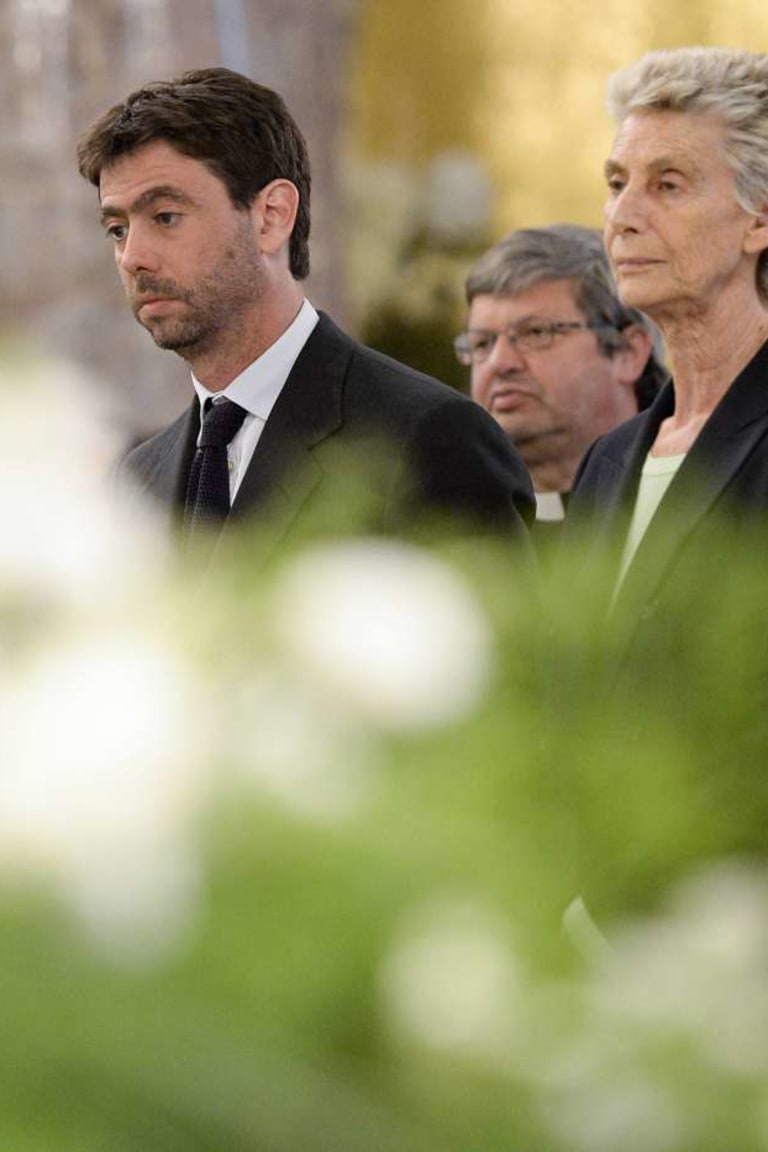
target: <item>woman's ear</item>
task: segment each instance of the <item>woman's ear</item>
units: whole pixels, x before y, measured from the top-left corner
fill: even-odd
[[[753,215],[748,226],[744,244],[744,251],[750,254],[758,254],[768,248],[768,205],[763,210]]]

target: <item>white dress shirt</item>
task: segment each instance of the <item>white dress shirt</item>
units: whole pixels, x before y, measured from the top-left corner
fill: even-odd
[[[192,375],[193,384],[200,403],[201,423],[204,406],[209,397],[215,403],[217,399],[225,397],[244,408],[247,414],[240,428],[228,447],[230,498],[232,502],[250,462],[264,426],[298,356],[318,321],[318,313],[305,298],[295,318],[282,335],[256,360],[248,366],[220,392],[211,392]]]

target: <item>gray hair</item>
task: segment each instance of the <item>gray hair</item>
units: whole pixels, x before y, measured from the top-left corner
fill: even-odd
[[[643,109],[715,113],[724,125],[724,154],[734,174],[735,194],[742,207],[749,213],[761,213],[768,204],[768,55],[737,49],[710,47],[686,47],[649,52],[628,67],[610,78],[608,88],[608,109],[618,124],[631,112]],[[768,300],[768,249],[758,259],[757,290],[764,301]]]
[[[648,407],[668,375],[663,362],[663,341],[657,328],[644,314],[623,304],[619,297],[599,230],[571,224],[558,224],[553,226],[514,231],[488,249],[470,271],[465,286],[468,305],[478,295],[513,296],[543,282],[566,279],[574,281],[574,299],[590,324],[603,326],[594,333],[605,356],[612,357],[623,345],[622,331],[633,324],[639,324],[652,334],[654,348],[643,373],[635,386],[639,409]]]

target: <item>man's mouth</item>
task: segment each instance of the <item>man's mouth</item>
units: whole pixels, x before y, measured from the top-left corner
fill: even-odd
[[[512,412],[526,404],[531,398],[533,394],[528,391],[518,388],[506,387],[494,389],[490,397],[490,406],[492,411],[501,412]]]
[[[133,312],[137,315],[147,309],[157,310],[178,302],[178,297],[163,295],[153,295],[149,294],[143,296],[135,297],[133,304]]]

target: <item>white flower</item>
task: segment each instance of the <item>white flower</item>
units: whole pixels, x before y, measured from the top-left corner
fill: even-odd
[[[546,1124],[568,1152],[655,1152],[676,1152],[685,1136],[685,1125],[674,1094],[661,1085],[645,1079],[639,1074],[626,1076],[606,1068],[598,1081],[580,1086],[572,1093],[562,1093],[557,1101],[547,1106],[541,1100],[539,1109]]]
[[[716,1085],[715,1114],[734,1106],[747,1123],[760,1122],[759,1101],[752,1090],[768,1082],[768,872],[747,863],[726,862],[707,866],[676,886],[660,914],[608,926],[609,948],[601,944],[595,965],[573,1003],[579,1010],[563,1016],[564,1026],[545,1059],[531,1060],[527,1074],[537,1097],[537,1111],[567,1152],[633,1152],[667,1152],[694,1145],[706,1129],[712,1087]],[[548,989],[541,987],[541,1003],[545,1006]]]
[[[327,708],[324,701],[288,675],[266,668],[244,680],[227,703],[229,758],[236,767],[239,778],[304,817],[333,822],[354,816],[371,797],[377,779],[375,771],[376,754],[360,725],[351,717]]]
[[[461,899],[449,899],[416,910],[402,927],[400,937],[382,967],[381,984],[386,1018],[394,1032],[432,1048],[457,1051],[469,1055],[506,1059],[507,1038],[520,1017],[523,993],[519,967],[505,920],[479,902]]]
[[[768,1031],[768,873],[748,865],[731,863],[710,866],[677,887],[664,913],[646,921],[637,921],[611,937],[616,946],[614,961],[596,986],[597,1005],[610,1017],[632,1027],[647,1037],[686,1034],[696,1041],[701,1058],[730,1074],[768,1075],[768,1047],[764,1041]]]
[[[490,629],[469,589],[454,571],[427,552],[399,543],[365,539],[308,550],[293,563],[276,589],[273,618],[277,637],[303,672],[342,706],[348,706],[384,726],[406,729],[439,725],[460,719],[478,704],[489,679],[492,657]]]
[[[41,591],[45,596],[91,605],[94,599],[119,598],[124,588],[145,584],[166,562],[167,548],[145,508],[115,500],[109,473],[120,447],[116,438],[93,412],[92,384],[84,382],[84,373],[64,363],[29,361],[22,358],[0,364],[0,423],[13,433],[5,436],[0,461],[0,515],[4,527],[0,539],[0,571],[5,588],[16,586],[32,596]]]
[[[191,687],[171,654],[148,638],[133,634],[84,635],[22,663],[0,688],[0,855],[6,876],[40,880],[60,890],[102,944],[127,956],[160,949],[175,936],[190,908],[197,876],[193,848],[193,826],[202,796],[202,778],[196,753],[200,751]]]

